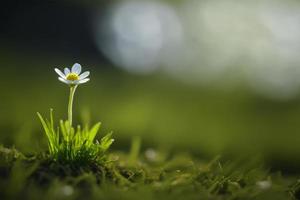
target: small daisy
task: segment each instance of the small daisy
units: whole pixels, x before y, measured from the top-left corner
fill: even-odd
[[[81,65],[77,63],[76,63],[72,66],[71,71],[69,68],[65,68],[64,71],[64,73],[60,70],[57,68],[54,69],[57,74],[59,75],[58,79],[62,82],[67,84],[71,86],[78,85],[88,82],[91,79],[87,78],[90,74],[89,70],[81,74]]]

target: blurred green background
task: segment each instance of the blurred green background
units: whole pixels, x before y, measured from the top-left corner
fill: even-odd
[[[56,120],[66,117],[68,93],[67,86],[58,81],[53,67],[70,67],[76,62],[80,63],[84,70],[91,70],[91,81],[81,86],[75,95],[75,121],[78,125],[84,121],[102,122],[102,135],[110,130],[114,131],[115,142],[113,149],[128,150],[133,137],[141,136],[144,148],[158,148],[175,152],[182,151],[205,157],[212,157],[218,154],[239,156],[254,153],[262,154],[271,165],[287,171],[297,171],[300,167],[299,155],[300,151],[300,102],[299,98],[300,84],[300,55],[300,3],[296,1],[179,1],[149,1],[29,1],[25,3],[18,1],[8,1],[1,6],[0,51],[1,76],[0,83],[0,142],[6,146],[14,146],[23,152],[30,153],[46,148],[46,141],[36,115],[37,110],[45,115],[53,108],[56,114]]]

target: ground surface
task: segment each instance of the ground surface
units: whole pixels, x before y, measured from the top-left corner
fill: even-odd
[[[283,176],[278,172],[271,172],[265,168],[258,157],[248,159],[224,160],[220,156],[210,161],[204,161],[194,158],[187,154],[177,154],[173,155],[149,149],[139,154],[133,151],[127,155],[121,152],[109,153],[108,162],[101,164],[90,164],[86,166],[74,166],[66,164],[59,164],[52,161],[44,154],[25,156],[16,150],[1,147],[0,185],[1,189],[0,199],[41,199],[83,199],[169,199],[258,199],[271,199],[276,200],[296,199],[300,191],[300,182],[295,178]]]

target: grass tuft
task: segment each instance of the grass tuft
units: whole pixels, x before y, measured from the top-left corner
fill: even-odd
[[[41,114],[37,113],[42,125],[48,141],[48,146],[50,157],[53,161],[63,164],[70,164],[76,166],[81,166],[88,165],[92,163],[100,163],[105,161],[106,156],[106,152],[110,147],[114,140],[112,137],[112,133],[110,133],[105,136],[99,141],[95,139],[99,130],[101,126],[101,123],[96,123],[93,127],[89,128],[88,126],[83,127],[79,126],[75,129],[70,125],[69,121],[60,120],[59,127],[55,128],[53,117],[53,111],[51,108],[50,113],[50,120],[43,118]]]

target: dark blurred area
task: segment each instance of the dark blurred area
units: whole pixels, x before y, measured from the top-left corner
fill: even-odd
[[[1,5],[1,37],[2,43],[12,46],[23,47],[30,51],[39,51],[52,52],[57,54],[68,53],[74,57],[87,56],[99,57],[99,53],[97,53],[96,47],[91,36],[92,36],[90,25],[90,14],[93,10],[91,7],[83,6],[77,3],[71,3],[67,1],[15,1],[7,1]]]
[[[113,148],[127,150],[133,137],[141,136],[144,148],[156,148],[173,151],[185,151],[204,157],[210,157],[220,154],[229,156],[253,153],[261,153],[273,167],[282,169],[288,172],[297,172],[300,167],[299,155],[300,151],[300,105],[299,100],[300,78],[300,33],[300,6],[298,1],[263,1],[257,4],[246,1],[240,2],[228,1],[224,2],[214,1],[79,1],[6,1],[1,3],[0,12],[0,61],[2,75],[0,81],[0,142],[7,146],[13,146],[27,153],[45,148],[46,142],[36,115],[37,110],[45,115],[50,108],[54,108],[57,118],[66,118],[68,91],[66,86],[57,81],[54,67],[62,68],[71,66],[76,62],[82,64],[83,68],[91,71],[91,82],[79,88],[75,98],[75,112],[77,124],[86,121],[103,122],[102,133],[113,130],[116,142]]]

